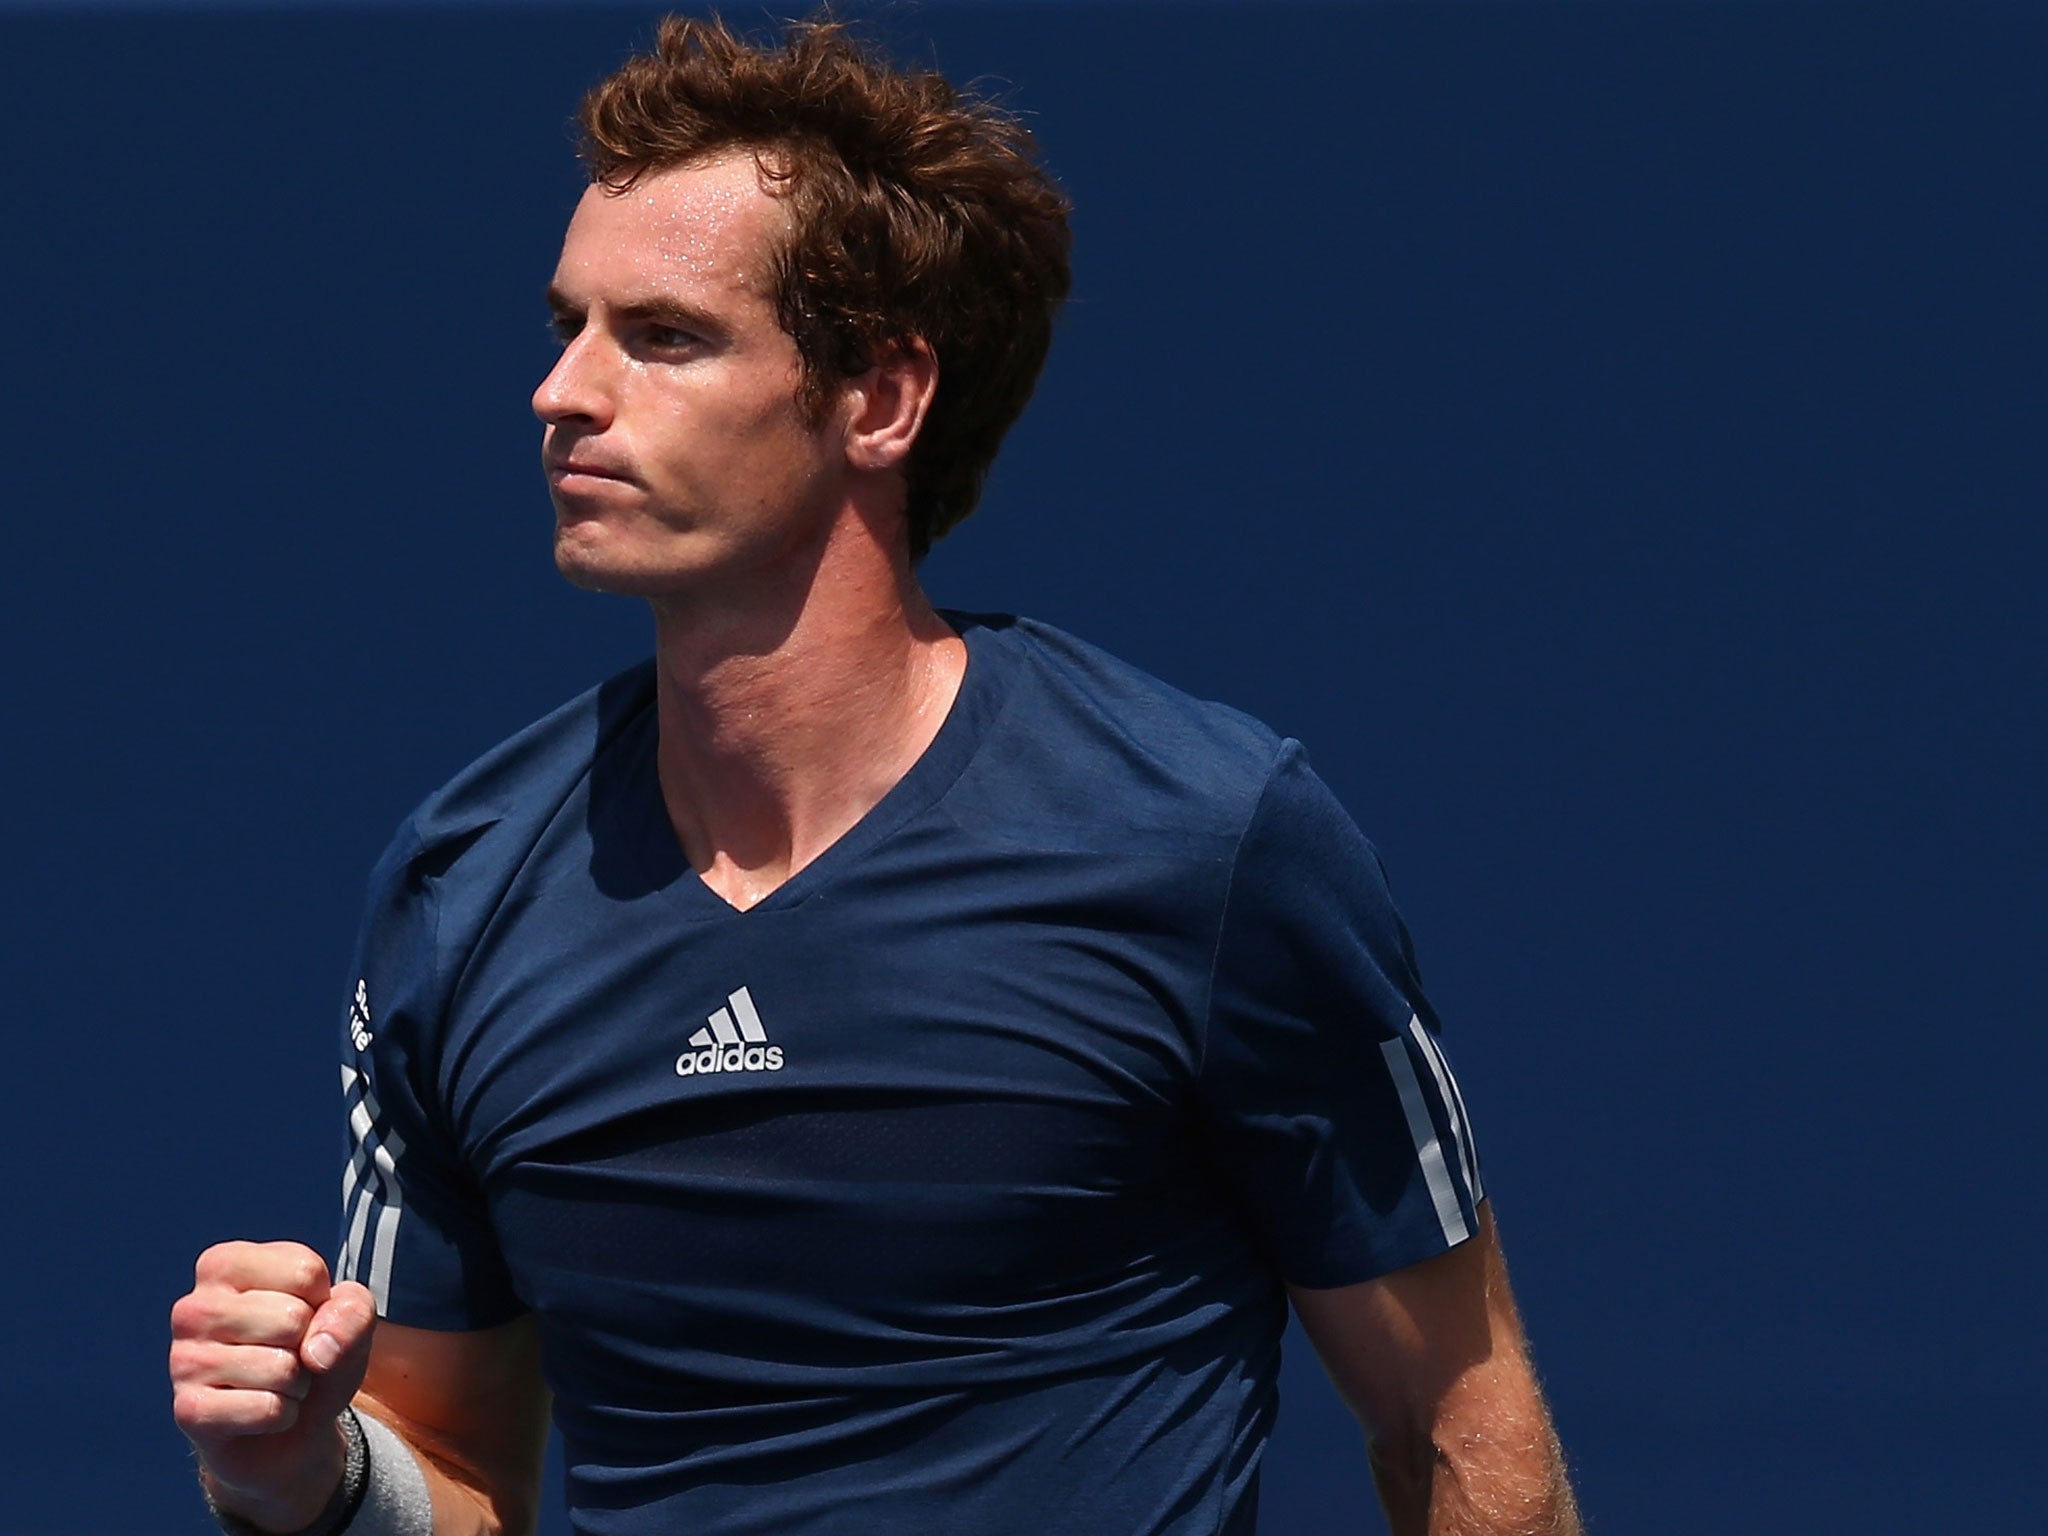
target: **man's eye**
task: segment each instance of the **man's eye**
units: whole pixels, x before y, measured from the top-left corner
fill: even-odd
[[[549,332],[557,343],[566,345],[570,341],[580,332],[582,325],[580,318],[563,314],[559,314],[551,317],[548,323]]]
[[[650,325],[645,333],[648,344],[656,348],[667,350],[695,346],[698,338],[690,332],[675,327],[662,325]]]

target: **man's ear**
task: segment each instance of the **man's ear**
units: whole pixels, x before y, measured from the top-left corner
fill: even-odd
[[[938,383],[938,363],[933,349],[923,338],[915,337],[880,348],[868,371],[846,382],[851,407],[846,430],[847,461],[856,469],[880,471],[904,466],[933,401]]]

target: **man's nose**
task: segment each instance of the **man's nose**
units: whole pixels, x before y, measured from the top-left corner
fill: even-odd
[[[571,339],[532,395],[532,408],[539,419],[551,426],[573,421],[589,422],[601,430],[609,421],[611,413],[611,393],[598,339],[587,329]]]

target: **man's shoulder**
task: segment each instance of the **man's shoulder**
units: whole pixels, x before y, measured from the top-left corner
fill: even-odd
[[[1146,828],[1233,837],[1240,832],[1287,745],[1269,726],[1231,706],[1196,697],[1087,641],[1038,620],[992,619],[1015,667],[1007,702],[986,749],[977,756],[974,776],[1020,807],[1035,805],[1074,824],[1142,833]]]
[[[648,716],[654,695],[654,663],[641,661],[575,697],[487,750],[419,803],[403,823],[383,859],[382,867],[425,864],[438,874],[479,843],[517,842],[522,848],[588,776],[607,746]]]

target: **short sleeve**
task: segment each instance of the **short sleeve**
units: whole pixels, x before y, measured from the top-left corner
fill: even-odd
[[[1285,745],[1240,842],[1220,931],[1198,1090],[1203,1127],[1215,1164],[1235,1193],[1270,1260],[1285,1280],[1318,1289],[1364,1281],[1437,1255],[1473,1234],[1483,1189],[1464,1106],[1418,980],[1408,935],[1393,906],[1376,853],[1290,741]]]
[[[405,1325],[448,1330],[493,1327],[527,1310],[513,1290],[481,1194],[440,1111],[441,970],[434,921],[433,862],[408,824],[380,862],[373,876],[343,1028],[341,1079],[347,1117],[348,1161],[343,1175],[341,1228],[336,1277],[361,1281],[372,1291],[380,1315]]]

